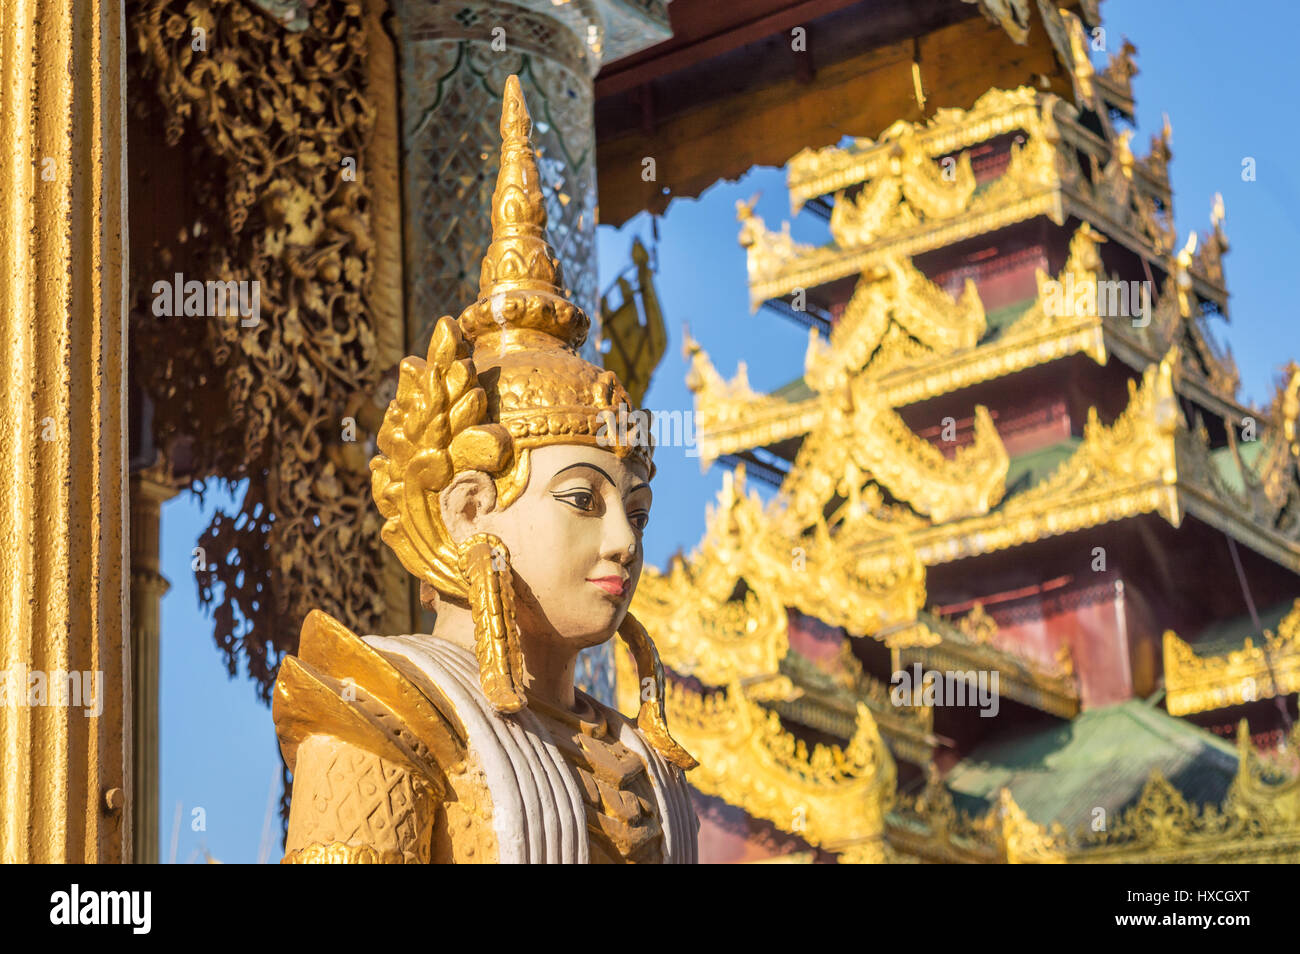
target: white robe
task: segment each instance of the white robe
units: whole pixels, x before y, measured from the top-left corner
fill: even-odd
[[[526,709],[514,714],[500,714],[490,707],[479,686],[478,664],[472,652],[443,639],[427,635],[365,636],[365,641],[380,652],[404,656],[450,701],[486,776],[493,803],[493,823],[498,843],[498,858],[501,863],[589,863],[589,847],[585,811],[578,780],[540,720]],[[643,761],[652,786],[663,833],[663,863],[697,863],[697,819],[681,769],[666,762],[630,723],[619,720],[619,741]]]

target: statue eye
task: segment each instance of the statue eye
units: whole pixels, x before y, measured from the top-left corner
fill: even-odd
[[[638,533],[642,533],[648,524],[649,515],[647,511],[639,510],[629,514],[629,521]]]
[[[564,502],[575,509],[582,512],[590,512],[594,511],[595,496],[592,492],[585,490],[575,490],[554,495],[556,499]]]

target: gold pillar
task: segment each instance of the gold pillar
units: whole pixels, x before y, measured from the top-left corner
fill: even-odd
[[[160,601],[169,589],[169,582],[160,574],[160,504],[176,495],[176,490],[153,470],[132,475],[130,485],[130,566],[131,612],[133,751],[132,777],[135,796],[132,814],[134,862],[154,864],[158,862],[159,786],[159,679]]]
[[[0,709],[0,862],[129,862],[131,833],[130,727],[127,627],[125,474],[126,434],[124,27],[122,4],[108,0],[5,0],[0,5],[0,230],[0,404],[14,415],[0,431],[0,665],[7,693]],[[44,705],[27,692],[30,676],[61,677],[65,704],[51,705],[62,694],[51,690]],[[70,671],[100,676],[98,698],[73,699]]]
[[[378,353],[377,362],[381,369],[395,369],[406,355],[403,266],[401,241],[402,219],[400,173],[397,56],[392,38],[382,22],[388,10],[387,0],[366,0],[368,97],[375,110],[375,123],[367,147],[364,171],[372,191],[371,222],[375,244],[374,273],[371,282],[371,306]],[[387,546],[380,547],[385,615],[379,633],[410,633],[422,631],[419,624],[418,584]],[[373,434],[377,432],[388,398],[378,402]]]

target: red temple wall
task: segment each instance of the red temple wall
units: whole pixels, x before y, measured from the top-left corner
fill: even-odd
[[[1034,245],[1004,253],[996,246],[985,249],[970,256],[961,265],[935,274],[931,280],[956,299],[962,293],[967,277],[973,280],[986,313],[1035,299],[1037,292],[1036,270],[1041,269],[1047,272],[1049,263],[1046,249],[1041,245]]]
[[[998,625],[995,644],[1043,667],[1054,668],[1056,655],[1063,646],[1068,646],[1079,682],[1081,703],[1084,708],[1103,706],[1131,698],[1135,693],[1128,611],[1124,583],[1113,572],[1096,574],[1103,579],[1084,581],[1063,577],[1060,585],[1052,588],[1050,583],[1030,596],[999,602],[1000,593],[992,593],[983,599],[985,609]],[[970,602],[958,607],[939,607],[944,612],[964,611]],[[1154,673],[1148,666],[1143,673],[1145,682],[1154,679]]]

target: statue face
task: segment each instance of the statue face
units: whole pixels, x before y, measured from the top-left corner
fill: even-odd
[[[532,449],[528,486],[508,508],[479,507],[462,531],[495,533],[508,548],[515,577],[517,622],[524,633],[557,638],[581,648],[600,644],[612,637],[626,614],[643,565],[642,534],[648,520],[652,497],[644,467],[600,448],[571,445],[552,445]],[[452,520],[466,510],[451,497]],[[496,498],[489,481],[483,491]]]

